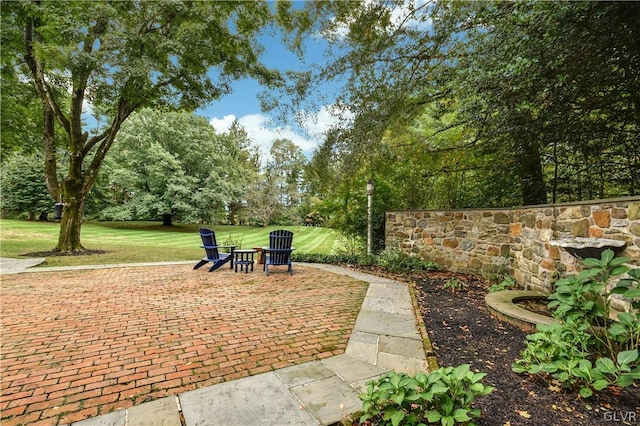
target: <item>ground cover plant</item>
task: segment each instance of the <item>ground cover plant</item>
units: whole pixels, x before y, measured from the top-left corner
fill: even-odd
[[[445,426],[451,426],[457,423],[473,424],[469,422],[481,415],[480,410],[472,406],[477,396],[486,396],[494,389],[481,383],[486,373],[472,372],[468,363],[455,367],[442,367],[428,374],[419,373],[412,377],[403,373],[389,372],[376,381],[370,381],[367,385],[367,391],[359,396],[363,401],[363,414],[360,418],[359,422],[370,422],[381,425],[418,425],[427,423],[439,423]]]
[[[349,253],[321,254],[322,253],[294,253],[293,256],[294,261],[313,263],[325,263],[339,265],[344,265],[354,267],[376,268],[378,272],[383,271],[387,273],[395,273],[399,274],[408,273],[414,271],[433,271],[440,270],[440,267],[432,262],[425,261],[420,258],[407,255],[399,250],[393,249],[383,251],[380,255],[372,255]]]

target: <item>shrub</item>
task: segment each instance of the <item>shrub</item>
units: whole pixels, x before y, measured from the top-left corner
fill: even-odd
[[[472,407],[475,398],[489,394],[494,388],[481,383],[486,374],[472,372],[468,363],[457,367],[442,367],[428,374],[420,373],[413,377],[402,373],[390,372],[375,381],[368,382],[367,391],[359,396],[363,401],[363,412],[360,423],[370,420],[378,425],[417,425],[427,423],[437,423],[447,426],[459,423],[472,425],[471,420],[480,416],[480,410]]]
[[[387,249],[380,254],[377,258],[378,265],[383,267],[388,271],[394,273],[400,273],[416,271],[434,271],[440,268],[432,262],[427,262],[418,257],[410,256],[398,249]]]
[[[443,286],[443,287],[448,289],[455,293],[456,292],[461,291],[467,287],[467,283],[457,278],[450,278]]]
[[[392,273],[403,273],[415,271],[434,271],[439,270],[439,266],[416,257],[412,257],[405,254],[398,250],[384,251],[381,255],[351,254],[345,253],[327,255],[329,254],[306,253],[292,252],[292,260],[296,262],[317,263],[322,263],[339,265],[370,266],[379,266]]]
[[[375,260],[374,257],[360,254],[330,254],[308,253],[302,253],[293,251],[292,256],[292,260],[296,262],[317,263],[322,263],[338,265],[342,265],[346,264],[351,265],[357,265],[366,266],[375,264]]]

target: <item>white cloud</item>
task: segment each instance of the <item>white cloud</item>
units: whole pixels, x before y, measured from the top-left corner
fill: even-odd
[[[231,114],[221,118],[215,117],[211,118],[210,123],[218,133],[222,133],[228,131],[233,121],[237,119],[253,142],[253,145],[259,148],[264,163],[269,157],[269,151],[273,143],[277,139],[287,139],[292,141],[295,145],[299,146],[306,155],[309,155],[322,140],[312,139],[305,135],[303,131],[297,131],[289,126],[283,127],[270,125],[268,117],[262,114],[251,114],[240,117]]]
[[[410,28],[427,31],[432,28],[432,21],[428,13],[431,6],[431,0],[405,0],[400,4],[393,3],[384,5],[384,7],[388,8],[391,14],[390,18],[391,26],[387,30],[391,32],[401,27]],[[354,21],[354,17],[348,17],[346,22],[342,23],[338,23],[334,21],[329,30],[321,34],[317,34],[316,36],[324,37],[328,40],[342,39],[346,38],[349,32],[349,25]],[[378,0],[365,0],[363,5],[368,6],[378,3]]]
[[[259,147],[264,159],[268,158],[270,149],[275,139],[288,139],[301,148],[305,155],[309,156],[317,146],[321,145],[327,130],[338,122],[339,118],[334,114],[335,108],[328,106],[324,106],[316,113],[310,114],[302,112],[300,114],[303,128],[294,127],[290,125],[282,126],[272,125],[269,118],[262,114],[250,114],[238,118],[232,114],[220,118],[214,117],[210,119],[210,123],[218,133],[222,133],[228,131],[233,121],[237,119],[253,142],[255,146]]]
[[[308,134],[315,138],[323,140],[328,130],[333,127],[337,126],[348,127],[352,120],[353,114],[340,108],[336,105],[325,105],[318,111],[312,114],[301,112],[300,117],[301,125],[304,127]]]
[[[236,118],[236,116],[232,114],[223,116],[222,118],[212,117],[209,122],[214,129],[217,133],[222,133],[227,132],[230,128],[233,122]]]

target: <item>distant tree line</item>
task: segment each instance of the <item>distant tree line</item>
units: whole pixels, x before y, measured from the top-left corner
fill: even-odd
[[[259,152],[237,120],[226,133],[217,133],[205,118],[190,113],[170,112],[144,109],[134,115],[123,125],[111,154],[107,157],[85,206],[85,218],[97,220],[162,220],[168,226],[174,222],[248,224],[263,226],[275,223],[290,224],[304,224],[306,211],[303,190],[302,173],[306,160],[300,148],[287,139],[277,139],[272,145],[269,159],[263,167]],[[48,194],[44,179],[41,154],[23,154],[12,154],[3,164],[2,179],[2,207],[6,214],[33,219],[51,219],[55,202]]]

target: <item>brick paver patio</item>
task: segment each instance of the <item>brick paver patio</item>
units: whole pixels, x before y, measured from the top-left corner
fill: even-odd
[[[41,425],[65,424],[169,395],[309,361],[343,353],[366,291],[367,284],[350,278],[296,265],[294,276],[276,272],[267,277],[262,273],[234,273],[226,268],[209,274],[205,269],[193,271],[188,264],[158,267],[138,267],[1,276],[1,322],[0,409],[3,426],[22,424]]]

